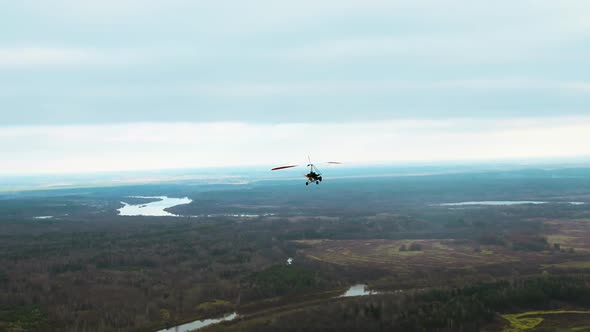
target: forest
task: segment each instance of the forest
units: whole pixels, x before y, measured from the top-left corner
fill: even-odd
[[[476,283],[459,287],[441,287],[403,292],[379,294],[368,297],[358,297],[337,301],[330,301],[270,318],[247,322],[233,326],[215,326],[207,329],[211,331],[233,330],[248,331],[302,330],[309,331],[337,330],[342,331],[387,331],[391,330],[410,331],[477,331],[493,326],[493,322],[498,319],[498,312],[508,312],[535,309],[563,308],[566,303],[568,307],[587,308],[590,304],[590,279],[588,275],[576,276],[547,276],[532,278],[520,278],[487,283]]]
[[[424,331],[428,330],[471,331],[503,323],[499,315],[525,310],[588,308],[590,241],[586,228],[590,218],[590,204],[573,204],[569,202],[590,202],[590,170],[570,170],[450,174],[446,175],[335,179],[307,189],[300,181],[263,181],[240,185],[209,185],[185,183],[73,189],[0,194],[0,331],[154,331],[188,322],[238,312],[240,319],[207,328],[214,330],[272,330],[278,327],[299,330],[346,329]],[[167,209],[181,217],[124,217],[116,214],[122,203],[144,204],[154,200],[128,196],[163,196],[192,198],[192,203]],[[528,200],[548,203],[505,206],[442,206],[438,204],[482,200]],[[341,299],[336,296],[355,283],[367,283],[378,295]]]

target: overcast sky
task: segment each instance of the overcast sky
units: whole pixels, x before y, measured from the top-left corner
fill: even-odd
[[[307,154],[353,162],[390,161],[420,161],[590,156],[590,19],[590,2],[585,0],[503,0],[495,1],[407,0],[317,0],[313,1],[237,0],[198,1],[180,0],[34,0],[0,1],[0,174],[74,172],[287,163],[304,159]]]

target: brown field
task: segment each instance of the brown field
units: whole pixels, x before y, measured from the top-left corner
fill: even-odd
[[[572,257],[568,257],[557,262],[544,265],[544,267],[548,267],[560,269],[575,270],[586,270],[590,269],[590,258],[588,254],[590,254],[590,219],[569,219],[565,220],[554,220],[544,221],[547,239],[551,246],[555,244],[560,244],[561,248],[566,250],[572,247],[576,254]]]
[[[500,247],[486,248],[477,253],[472,246],[465,244],[457,244],[452,240],[310,240],[312,241],[302,240],[296,242],[308,245],[308,248],[301,249],[300,253],[312,259],[333,264],[353,266],[360,268],[378,268],[401,274],[410,273],[417,270],[446,269],[466,269],[478,266],[517,262],[524,258],[538,260],[543,258],[547,255],[543,253],[515,253]],[[402,245],[409,247],[413,242],[422,245],[422,251],[399,251]]]
[[[568,219],[566,220],[552,220],[544,221],[548,241],[552,244],[555,243],[560,243],[562,247],[566,247],[567,248],[572,247],[577,251],[590,252],[590,233],[589,229],[590,225],[590,219]]]
[[[358,240],[300,240],[295,242],[302,245],[298,253],[310,259],[337,265],[355,267],[361,269],[366,268],[381,269],[401,275],[409,274],[416,271],[430,271],[437,270],[442,271],[479,270],[479,268],[509,264],[525,265],[542,269],[552,268],[563,269],[590,269],[590,233],[587,229],[590,225],[590,220],[584,219],[574,219],[570,220],[539,220],[531,222],[543,222],[546,228],[542,235],[546,237],[551,249],[557,243],[561,245],[561,250],[527,251],[516,251],[504,246],[480,246],[476,251],[476,245],[469,241],[457,241],[450,239],[390,240],[382,239]],[[421,244],[422,251],[399,251],[402,245],[408,247],[413,243]],[[568,248],[573,248],[575,253],[569,253]]]

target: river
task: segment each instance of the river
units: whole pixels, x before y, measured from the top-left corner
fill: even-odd
[[[168,329],[164,329],[157,332],[187,332],[196,330],[210,325],[219,323],[225,321],[230,321],[239,317],[240,316],[235,312],[225,316],[221,318],[215,319],[210,319],[200,320],[181,325]]]
[[[378,292],[369,290],[368,286],[364,284],[358,284],[351,286],[345,293],[337,297],[340,297],[338,298],[347,297],[366,296],[371,295],[378,294]]]
[[[240,316],[235,312],[225,316],[221,318],[216,319],[212,319],[200,320],[177,326],[169,329],[164,329],[157,332],[187,332],[196,330],[210,325],[219,323],[225,321],[230,321],[235,319]],[[348,297],[365,296],[378,294],[378,292],[369,290],[367,285],[363,284],[357,284],[352,286],[343,294],[337,297],[338,298]]]

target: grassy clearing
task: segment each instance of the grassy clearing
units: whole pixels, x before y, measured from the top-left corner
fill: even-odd
[[[555,244],[560,244],[562,248],[566,249],[569,248],[574,248],[576,252],[583,252],[585,253],[590,252],[590,236],[587,231],[590,220],[586,219],[565,219],[561,220],[556,220],[546,221],[545,224],[552,225],[553,228],[557,228],[554,230],[545,235],[552,247]]]
[[[555,264],[550,265],[551,267],[567,269],[590,269],[590,261],[568,261],[570,262],[566,262]]]
[[[215,311],[225,311],[233,309],[233,304],[229,302],[224,300],[219,300],[217,299],[215,300],[199,304],[195,309],[199,312],[206,312],[204,313]]]
[[[575,242],[576,238],[577,237],[566,235],[560,234],[558,235],[550,235],[546,236],[547,240],[550,244],[554,244],[567,245]]]
[[[506,263],[518,261],[523,253],[517,253],[499,250],[487,250],[476,251],[474,247],[462,244],[454,244],[448,241],[432,240],[417,240],[364,240],[360,241],[348,240],[298,241],[300,243],[305,243],[308,247],[300,249],[301,253],[312,259],[344,266],[350,265],[362,267],[369,266],[377,267],[401,273],[415,269],[434,268],[453,268],[462,269],[467,266],[474,267],[491,264]],[[418,244],[421,250],[409,251],[399,250],[403,246],[409,249],[412,244]],[[528,253],[529,257],[533,255],[543,255]]]
[[[572,314],[590,314],[590,311],[561,310],[555,311],[532,311],[515,314],[506,314],[501,316],[508,321],[510,325],[503,332],[522,332],[532,330],[541,324],[546,319],[543,317],[533,317],[536,316],[557,315]]]
[[[47,319],[45,314],[37,307],[19,307],[17,308],[0,308],[0,331],[27,331],[42,330],[46,327]]]

